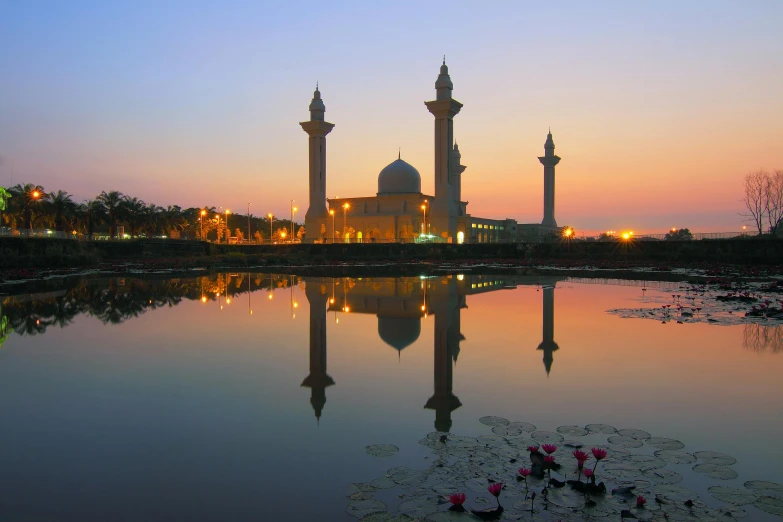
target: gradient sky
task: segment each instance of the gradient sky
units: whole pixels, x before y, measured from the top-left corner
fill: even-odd
[[[104,190],[118,190],[160,205],[219,205],[244,214],[250,200],[252,212],[287,215],[291,198],[303,211],[307,204],[307,137],[297,123],[305,119],[316,80],[320,83],[329,121],[337,125],[328,138],[328,196],[374,196],[378,172],[398,154],[421,171],[423,192],[433,193],[433,119],[422,102],[435,98],[434,84],[444,52],[454,84],[454,97],[465,105],[455,120],[455,134],[467,169],[463,177],[463,194],[473,215],[540,223],[543,205],[541,156],[548,125],[552,128],[558,153],[556,219],[580,230],[630,229],[660,233],[673,226],[699,231],[734,231],[742,226],[742,177],[748,170],[783,168],[783,37],[783,1],[561,2],[557,7],[541,2],[391,2],[45,1],[28,0],[0,4],[0,184],[35,182],[50,190],[64,189],[81,201]]]

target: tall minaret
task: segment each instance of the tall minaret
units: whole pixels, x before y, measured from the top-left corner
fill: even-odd
[[[310,120],[300,123],[303,129],[309,136],[309,205],[305,217],[306,240],[313,240],[318,239],[320,232],[316,219],[327,217],[326,198],[326,137],[335,125],[324,121],[325,106],[317,86],[309,106]]]
[[[454,198],[451,175],[454,170],[450,168],[453,161],[453,118],[462,109],[462,104],[452,98],[453,85],[450,78],[444,57],[440,72],[435,84],[436,90],[436,100],[424,103],[435,118],[435,198],[431,206],[431,222],[436,234],[441,235],[444,231],[455,241],[457,224],[458,206]]]
[[[542,226],[552,228],[557,228],[555,217],[555,167],[559,162],[561,158],[554,154],[555,147],[550,129],[545,145],[545,155],[538,158],[542,165],[544,165],[544,217],[542,222]]]
[[[309,362],[310,372],[300,386],[311,388],[311,403],[318,423],[320,420],[321,414],[326,402],[325,388],[336,383],[327,373],[326,308],[327,297],[323,290],[319,280],[305,280],[306,284],[305,292],[310,306],[310,333]]]
[[[550,286],[543,286],[543,313],[542,322],[543,326],[542,331],[543,339],[537,349],[544,352],[543,360],[546,372],[548,377],[551,370],[553,359],[553,352],[558,350],[559,346],[554,340],[554,283]]]

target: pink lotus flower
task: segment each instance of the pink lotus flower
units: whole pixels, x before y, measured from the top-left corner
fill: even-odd
[[[551,455],[553,453],[557,450],[557,446],[553,444],[543,444],[541,447],[546,453]]]
[[[647,501],[646,498],[640,495],[637,498],[636,503],[636,507],[639,508],[643,508],[645,505]]]
[[[531,469],[525,468],[520,468],[518,471],[521,476],[526,478],[527,476],[531,475],[532,471]]]
[[[455,493],[449,496],[449,500],[452,504],[456,506],[460,506],[464,503],[466,499],[466,495],[463,493]]]
[[[607,451],[603,449],[599,448],[592,448],[592,453],[596,460],[601,460],[607,457]]]
[[[555,462],[555,457],[551,455],[546,455],[548,456],[544,456],[544,460],[546,463],[550,463],[550,464]]]
[[[538,452],[539,450],[539,446],[528,446],[527,449],[530,452]]]
[[[581,463],[583,463],[589,459],[589,455],[586,453],[580,450],[575,450],[573,453],[574,457]]]
[[[497,498],[500,495],[503,485],[502,483],[497,482],[492,484],[488,487],[488,491]]]
[[[594,473],[592,470],[588,469],[584,469],[583,472],[584,476],[587,478],[588,478],[592,477]]]

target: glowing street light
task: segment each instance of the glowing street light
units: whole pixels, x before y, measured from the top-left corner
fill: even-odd
[[[293,206],[293,204],[294,200],[291,200],[291,241],[293,241],[294,235],[294,215],[298,210],[298,208]]]
[[[426,214],[427,204],[427,200],[424,200],[424,203],[420,206],[423,211],[423,213],[422,234],[427,234]]]
[[[346,202],[342,205],[344,212],[344,222],[343,235],[347,234],[346,230],[347,228],[346,222],[347,212],[350,207],[350,204]],[[347,237],[344,236],[344,242],[346,242],[347,238]]]
[[[41,195],[41,194],[38,190],[34,190],[31,195],[33,199],[39,199]]]
[[[334,243],[335,227],[335,211],[330,209],[329,212],[330,216],[331,215],[333,223],[332,224],[332,243]]]
[[[225,219],[226,231],[226,243],[228,246],[229,242],[230,230],[228,226],[228,217],[230,213],[230,210],[226,209],[225,212],[226,221]]]
[[[272,243],[272,231],[273,215],[272,213],[268,213],[267,216],[270,222],[270,246]]]

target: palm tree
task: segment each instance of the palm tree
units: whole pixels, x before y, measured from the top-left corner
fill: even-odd
[[[102,206],[110,225],[110,237],[115,238],[117,234],[117,226],[120,220],[122,212],[122,203],[124,200],[124,195],[118,191],[112,191],[107,193],[104,190],[96,199]]]
[[[104,216],[104,208],[100,201],[91,199],[80,205],[79,206],[79,212],[83,223],[86,227],[87,235],[89,240],[92,240],[95,226],[103,220]]]
[[[11,195],[17,197],[12,199],[12,203],[20,210],[23,218],[24,227],[28,230],[32,230],[34,217],[38,218],[37,214],[40,210],[40,203],[48,200],[48,195],[45,191],[42,186],[31,184],[18,184],[10,189]]]
[[[76,204],[72,201],[71,197],[67,192],[60,190],[51,194],[49,202],[54,212],[54,227],[56,231],[63,232],[65,228],[66,219],[70,217],[73,212],[76,208]]]
[[[125,196],[121,204],[122,212],[122,216],[128,227],[131,238],[135,237],[139,229],[143,226],[147,212],[147,208],[144,201],[136,197]]]

